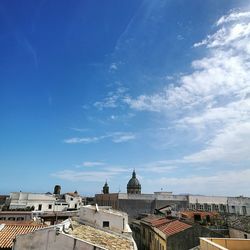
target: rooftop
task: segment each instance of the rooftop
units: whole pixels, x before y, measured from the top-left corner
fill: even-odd
[[[239,230],[249,233],[250,233],[250,216],[238,216],[232,215],[227,218],[228,226],[233,228]]]
[[[192,226],[186,223],[180,221],[176,219],[171,219],[163,217],[149,216],[150,217],[143,218],[142,221],[151,224],[149,225],[158,229],[168,236],[175,234],[192,227]]]
[[[35,223],[36,222],[19,222],[21,223],[15,222],[5,222],[2,224],[0,224],[0,248],[11,248],[13,244],[13,241],[17,235],[29,233],[41,228],[45,227],[44,225]]]
[[[99,210],[105,213],[113,214],[115,215],[122,216],[126,216],[128,215],[124,212],[112,209],[111,207],[105,206],[101,206],[95,205],[97,206],[89,205],[84,205],[86,206],[82,206],[82,208],[87,208],[93,210]]]
[[[180,232],[192,227],[192,226],[182,222],[178,220],[174,220],[174,221],[167,222],[164,224],[157,227],[157,228],[168,236],[173,235]]]
[[[212,250],[246,250],[250,249],[250,240],[248,239],[230,238],[200,238],[200,249],[203,250],[211,249]]]
[[[69,195],[75,197],[80,197],[80,195],[76,192],[69,192],[65,193],[65,195]]]
[[[0,211],[0,215],[4,215],[2,214],[7,215],[23,215],[27,214],[28,215],[32,214],[32,211]]]
[[[74,221],[72,222],[74,230],[70,232],[71,235],[75,237],[86,241],[100,246],[111,250],[118,250],[116,249],[123,250],[130,250],[134,249],[134,245],[133,241],[125,236],[120,235],[116,234],[112,234],[86,225],[79,224],[78,222]]]

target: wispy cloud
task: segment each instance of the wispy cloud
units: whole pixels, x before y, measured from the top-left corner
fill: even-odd
[[[86,143],[85,144],[97,142],[105,138],[105,136],[101,136],[99,137],[80,137],[82,138],[77,137],[69,138],[70,139],[66,139],[62,142],[69,144],[75,144],[84,143],[82,144]]]
[[[216,135],[208,144],[205,149],[190,155],[184,157],[184,160],[188,162],[204,163],[208,163],[216,161],[220,161],[234,163],[246,163],[250,161],[250,156],[249,152],[250,144],[250,122],[243,122],[241,123],[237,123],[229,125],[224,128],[219,132]]]
[[[95,161],[91,162],[93,161],[86,161],[82,163],[82,166],[87,167],[91,167],[102,166],[107,165],[103,162]]]
[[[106,179],[111,177],[116,174],[114,173],[109,173],[105,171],[87,171],[89,172],[83,171],[65,170],[54,173],[52,173],[51,176],[54,177],[64,180],[71,181],[79,181],[98,182],[102,182]]]
[[[132,140],[134,140],[136,137],[137,136],[133,133],[129,133],[118,132],[110,134],[110,138],[111,137],[113,142],[115,143],[119,143],[126,142]]]
[[[96,143],[109,138],[112,142],[117,143],[127,142],[128,141],[133,140],[137,137],[136,136],[134,133],[130,132],[111,132],[113,133],[108,133],[104,135],[100,136],[90,137],[75,137],[63,140],[64,143],[71,144],[81,144],[79,143],[85,144],[92,143]]]
[[[33,62],[36,69],[38,69],[39,64],[38,57],[37,53],[34,47],[24,34],[19,32],[16,32],[15,35],[16,38],[18,43],[20,43],[20,44],[30,56]]]
[[[179,193],[208,194],[209,189],[209,194],[220,195],[249,195],[248,190],[250,175],[250,169],[244,169],[246,170],[223,171],[216,173],[212,173],[208,176],[202,175],[189,175],[185,177],[171,178],[165,177],[144,181],[149,185],[157,183],[157,186],[161,187],[165,187],[167,185],[168,190],[174,190]]]
[[[102,110],[105,108],[114,108],[118,107],[121,103],[121,101],[126,95],[126,91],[127,93],[128,89],[122,86],[120,86],[114,91],[112,91],[108,93],[107,97],[104,98],[104,100],[100,101],[94,103],[94,106],[100,110]]]
[[[79,128],[74,127],[70,128],[70,129],[77,132],[85,132],[90,130],[87,128]]]
[[[119,68],[118,67],[117,63],[112,63],[109,68],[110,71],[115,71]]]
[[[77,170],[72,170],[68,169],[56,172],[51,174],[52,177],[58,178],[63,180],[72,181],[78,181],[99,182],[103,182],[107,179],[111,179],[115,176],[129,172],[131,171],[127,168],[116,166],[103,166],[102,169],[90,170],[89,169],[81,170],[75,171]],[[86,162],[86,163],[89,167],[91,164],[95,164],[95,162]]]

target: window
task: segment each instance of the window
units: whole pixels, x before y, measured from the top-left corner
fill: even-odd
[[[4,217],[0,217],[0,220],[6,220],[6,218]]]
[[[73,198],[71,196],[70,200],[73,201]]]
[[[52,205],[50,203],[48,206],[48,209],[52,209]]]
[[[235,206],[232,206],[232,213],[235,213]]]
[[[103,221],[103,228],[105,228],[109,227],[109,221]]]
[[[17,217],[17,219],[15,220],[19,221],[23,221],[24,219],[24,217]]]
[[[248,238],[247,234],[244,234],[244,238],[247,239]]]
[[[246,215],[247,213],[246,206],[242,206],[242,211],[243,215]]]
[[[209,215],[206,215],[206,220],[209,224],[211,220]]]
[[[223,209],[223,212],[227,212],[227,206],[226,205],[222,205]]]
[[[190,204],[190,208],[193,210],[197,209],[196,208],[196,205],[194,204]]]
[[[15,221],[15,217],[9,217],[8,220],[11,221]]]
[[[201,215],[199,214],[194,214],[194,220],[197,221],[201,221]]]
[[[75,204],[75,209],[77,209],[77,204]]]
[[[219,211],[219,206],[217,204],[213,204],[213,211]]]
[[[42,210],[42,204],[39,204],[38,206],[38,210]]]

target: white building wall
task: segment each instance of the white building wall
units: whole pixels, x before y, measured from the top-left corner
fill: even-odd
[[[82,198],[79,196],[74,196],[67,194],[65,194],[65,200],[68,204],[68,208],[75,209],[79,209],[81,207],[82,203]]]
[[[10,209],[30,207],[34,206],[35,210],[48,211],[53,211],[54,205],[54,203],[56,199],[53,195],[42,194],[38,194],[22,192],[14,192],[10,194]],[[40,208],[39,205],[41,205],[41,209],[38,208]]]
[[[210,196],[194,195],[189,195],[189,203],[196,204],[194,203],[206,204],[204,203],[211,204],[222,204],[227,205],[227,197],[219,196]]]
[[[188,198],[189,203],[189,207],[190,209],[199,210],[214,211],[223,212],[227,212],[228,208],[227,207],[227,197],[221,196],[212,196],[194,195],[189,195]]]
[[[103,209],[99,208],[98,211],[92,206],[84,206],[80,208],[80,219],[85,222],[90,224],[91,225],[101,228],[105,228],[119,233],[128,232],[126,233],[131,233],[131,230],[128,224],[128,218],[127,214],[113,210],[109,209]],[[104,222],[109,222],[109,227],[104,227]]]
[[[41,194],[22,192],[14,192],[10,194],[10,209],[33,207],[34,205],[34,210],[37,211],[48,212],[59,211],[63,211],[67,209],[68,208],[68,204],[64,201],[57,201],[55,196],[53,195],[45,194]]]

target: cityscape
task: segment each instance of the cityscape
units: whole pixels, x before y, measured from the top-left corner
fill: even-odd
[[[110,193],[107,181],[103,185],[102,192],[92,197],[82,197],[77,191],[62,193],[60,185],[55,185],[53,192],[41,193],[21,192],[13,192],[8,195],[0,196],[1,203],[0,220],[1,224],[0,231],[0,245],[2,249],[115,249],[195,249],[230,249],[249,249],[250,207],[250,198],[241,196],[235,197],[195,195],[191,194],[180,195],[169,192],[161,191],[150,194],[141,192],[142,187],[134,169],[131,178],[127,181],[127,193]]]
[[[0,250],[175,250],[250,250],[250,41],[250,2],[245,0],[153,0],[77,0],[73,1],[43,0],[12,1],[2,0],[0,4],[0,161],[1,171],[0,192]]]

